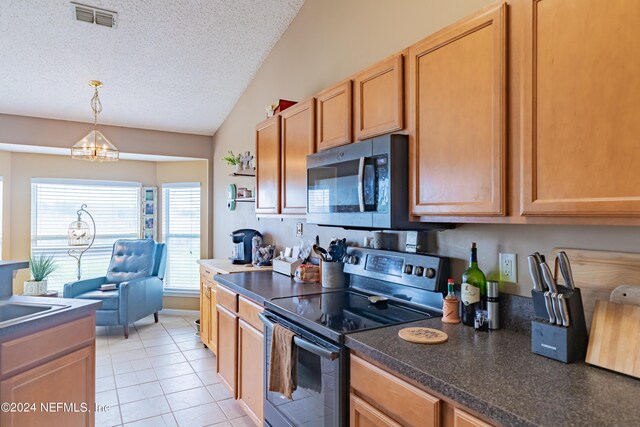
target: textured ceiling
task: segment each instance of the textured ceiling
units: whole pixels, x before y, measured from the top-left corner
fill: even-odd
[[[305,0],[87,0],[79,2],[119,12],[117,26],[113,29],[76,21],[72,17],[72,9],[69,0],[0,0],[0,113],[90,122],[92,115],[89,102],[93,92],[86,82],[91,79],[102,80],[105,85],[100,93],[103,109],[98,123],[143,128],[212,135],[222,123],[272,48],[298,12]]]

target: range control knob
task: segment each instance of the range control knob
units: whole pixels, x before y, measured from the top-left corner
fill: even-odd
[[[432,279],[436,276],[436,272],[435,270],[431,268],[427,268],[426,271],[425,276],[430,279]]]
[[[414,267],[410,264],[406,264],[404,268],[404,273],[409,275],[412,274],[413,268]]]
[[[413,274],[416,276],[422,276],[423,274],[423,267],[419,266],[415,266]]]

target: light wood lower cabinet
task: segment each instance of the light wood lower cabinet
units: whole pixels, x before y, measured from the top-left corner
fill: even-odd
[[[237,366],[238,343],[237,339],[238,335],[238,316],[234,313],[230,311],[219,304],[216,306],[217,324],[217,343],[216,372],[221,382],[230,392],[233,398],[237,398],[237,387],[238,365]]]
[[[0,425],[4,427],[36,427],[43,426],[94,427],[95,377],[95,314],[74,321],[6,342],[0,343],[0,352],[2,371],[0,378],[0,402],[35,405],[27,411],[1,411],[0,416]]]
[[[260,427],[263,423],[264,375],[264,341],[263,326],[258,317],[259,313],[263,311],[263,307],[223,286],[217,285],[217,292],[220,297],[216,308],[217,326],[218,330],[217,339],[218,352],[216,362],[217,375],[223,385],[231,392],[233,397],[237,400],[254,423]]]
[[[452,401],[436,396],[434,392],[416,387],[395,374],[351,353],[350,360],[350,427],[380,427],[385,426],[422,427],[490,427],[491,424],[470,413],[471,411]]]
[[[248,323],[241,319],[239,320],[238,339],[238,399],[241,404],[247,413],[257,425],[262,425],[263,416],[264,386],[263,365],[264,367],[264,335],[262,331],[255,328]]]
[[[213,352],[217,353],[216,340],[217,330],[215,309],[217,302],[217,296],[216,287],[213,281],[213,276],[218,273],[213,272],[205,267],[201,265],[200,288],[200,335],[202,343]]]

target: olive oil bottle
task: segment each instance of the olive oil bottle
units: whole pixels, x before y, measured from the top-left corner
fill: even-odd
[[[468,326],[474,326],[475,314],[476,310],[484,308],[484,302],[486,298],[486,279],[484,273],[479,269],[477,259],[477,251],[476,244],[474,241],[471,246],[469,267],[462,273],[461,295],[462,307],[462,322]]]

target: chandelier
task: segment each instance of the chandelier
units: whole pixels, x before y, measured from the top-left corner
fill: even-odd
[[[73,159],[93,161],[118,161],[119,157],[119,151],[101,132],[96,130],[97,121],[97,117],[102,110],[102,106],[99,97],[98,89],[103,86],[102,82],[95,80],[90,80],[89,85],[94,88],[94,94],[91,100],[91,106],[94,116],[94,127],[92,131],[71,147],[71,155]]]

